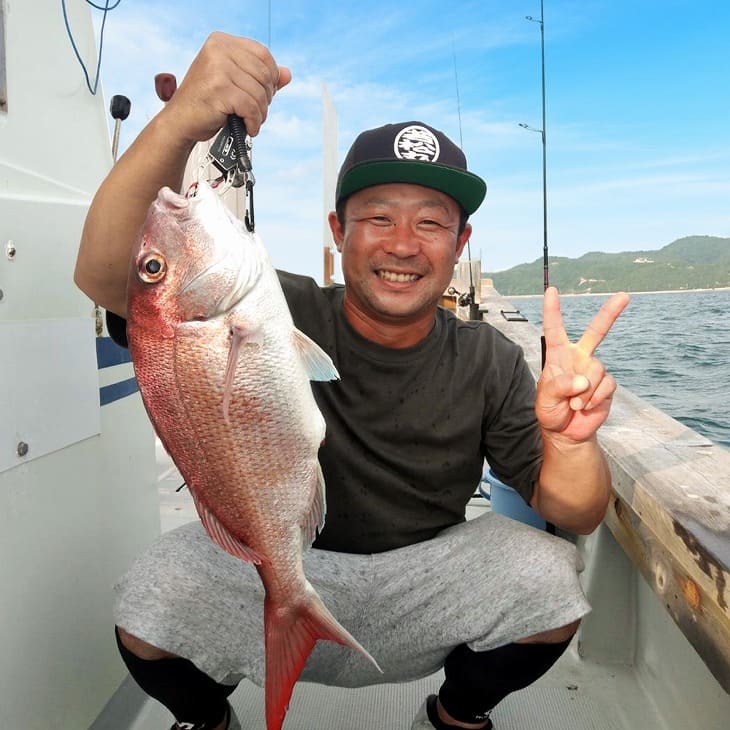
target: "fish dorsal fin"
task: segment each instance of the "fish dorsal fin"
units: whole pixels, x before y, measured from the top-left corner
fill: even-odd
[[[317,462],[317,485],[313,492],[312,504],[307,515],[307,522],[303,525],[302,534],[303,545],[306,549],[311,545],[318,533],[322,531],[325,523],[326,505],[324,476],[320,465]]]
[[[259,565],[264,562],[264,558],[233,535],[218,519],[197,494],[195,490],[189,487],[198,513],[205,529],[213,542],[230,554],[244,561]]]
[[[310,380],[319,381],[329,381],[339,379],[339,375],[330,357],[310,338],[295,327],[292,331],[292,338],[294,347],[304,365],[307,374]]]

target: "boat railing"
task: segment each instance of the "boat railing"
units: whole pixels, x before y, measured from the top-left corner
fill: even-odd
[[[613,494],[605,522],[616,540],[646,580],[669,614],[725,691],[730,693],[730,485],[730,451],[702,436],[619,385],[614,397],[611,415],[599,432],[600,442],[608,457],[613,479]],[[481,307],[483,319],[494,325],[522,347],[535,376],[539,375],[541,364],[540,333],[531,323],[509,321],[500,312],[515,309],[490,286],[482,290]]]

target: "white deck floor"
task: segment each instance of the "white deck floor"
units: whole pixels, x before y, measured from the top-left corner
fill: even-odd
[[[493,719],[496,730],[640,730],[665,730],[666,726],[659,721],[652,706],[638,693],[632,672],[586,665],[571,652],[542,680],[532,687],[509,696],[494,712]],[[437,690],[440,682],[440,675],[415,682],[354,690],[335,689],[300,683],[296,686],[285,724],[285,730],[409,730],[413,718],[426,695]],[[232,696],[232,702],[244,730],[264,730],[263,691],[244,681]],[[167,730],[174,720],[158,703],[148,702],[130,730]],[[629,710],[631,717],[621,716]]]

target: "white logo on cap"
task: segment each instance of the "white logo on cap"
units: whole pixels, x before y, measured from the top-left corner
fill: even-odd
[[[394,152],[396,157],[400,159],[434,162],[438,159],[440,151],[439,142],[433,133],[425,127],[417,125],[411,125],[400,131],[394,140]]]

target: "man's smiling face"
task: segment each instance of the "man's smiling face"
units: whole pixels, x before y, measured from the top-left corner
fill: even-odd
[[[346,202],[344,227],[332,213],[330,220],[335,242],[342,256],[342,267],[346,285],[346,310],[353,325],[352,315],[374,324],[407,325],[433,321],[435,308],[452,277],[453,269],[472,231],[469,225],[460,233],[461,208],[451,197],[433,189],[413,184],[391,183],[366,188],[351,195]]]

